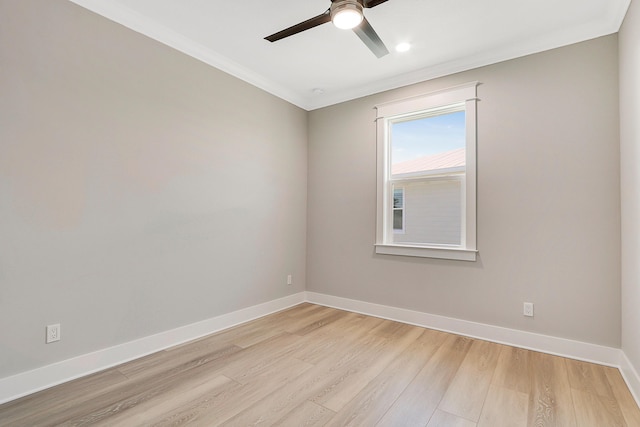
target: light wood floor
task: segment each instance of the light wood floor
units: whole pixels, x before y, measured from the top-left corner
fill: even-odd
[[[640,412],[619,372],[615,369],[309,304],[301,305],[260,319],[0,406],[0,426],[82,425],[136,426],[143,425],[314,426],[510,426],[640,426]]]

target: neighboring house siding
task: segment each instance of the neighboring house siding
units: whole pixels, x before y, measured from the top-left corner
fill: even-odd
[[[405,194],[405,222],[404,233],[394,233],[394,241],[398,243],[409,243],[460,244],[461,234],[461,182],[458,178],[449,180],[433,180],[403,183]]]

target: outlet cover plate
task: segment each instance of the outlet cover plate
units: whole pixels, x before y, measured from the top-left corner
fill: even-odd
[[[523,315],[529,317],[533,317],[534,315],[534,307],[533,303],[531,303],[525,302],[523,308]]]
[[[50,325],[46,326],[46,344],[50,343],[55,342],[60,340],[60,324],[52,324],[54,325]]]

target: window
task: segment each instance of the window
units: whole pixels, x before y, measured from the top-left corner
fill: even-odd
[[[429,94],[377,106],[378,170],[378,198],[376,252],[383,254],[413,256],[476,261],[476,90],[477,82]]]

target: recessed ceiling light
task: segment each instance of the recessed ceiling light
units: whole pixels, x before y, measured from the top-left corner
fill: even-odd
[[[405,52],[409,51],[411,47],[410,43],[402,42],[404,43],[398,43],[400,44],[396,45],[395,50],[398,52]]]

